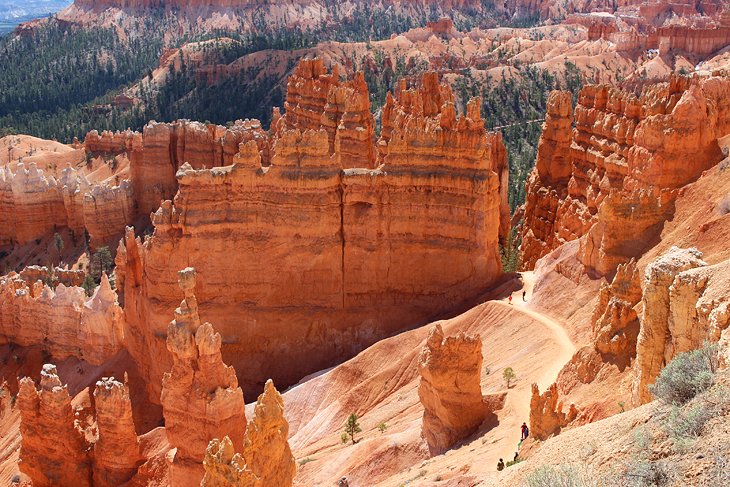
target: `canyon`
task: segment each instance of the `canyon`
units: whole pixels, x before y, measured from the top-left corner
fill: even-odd
[[[525,29],[498,27],[461,33],[454,25],[481,2],[453,1],[439,6],[454,15],[373,43],[386,58],[408,53],[428,59],[420,72],[402,78],[381,99],[369,87],[370,47],[332,42],[284,54],[272,51],[277,63],[287,89],[267,128],[257,119],[234,120],[225,125],[187,120],[148,121],[140,131],[91,131],[69,145],[16,134],[0,140],[0,388],[0,483],[9,485],[296,486],[333,485],[344,477],[350,485],[527,485],[548,468],[580,478],[627,479],[643,468],[674,470],[666,485],[720,485],[727,455],[730,273],[730,78],[723,65],[730,40],[730,14],[723,2],[552,2],[500,1],[499,14],[514,19],[560,19],[564,22]],[[473,76],[512,75],[513,61],[566,66],[567,59],[591,58],[578,68],[586,83],[579,91],[554,90],[546,99],[536,158],[527,179],[524,206],[511,209],[509,187],[516,169],[501,132],[487,129],[485,104],[458,83],[461,70],[474,68]],[[665,403],[656,389],[669,364],[700,348],[711,363],[712,386],[685,405]],[[62,16],[129,15],[160,7],[197,12],[241,12],[259,4],[231,1],[147,2],[78,1]],[[173,77],[180,58],[198,59],[201,74],[210,67],[197,43],[168,52],[149,80]],[[295,22],[317,21],[313,2],[268,2],[268,21],[290,13]],[[713,412],[683,449],[672,422],[694,408]],[[429,7],[429,2],[397,2],[403,13]],[[509,62],[492,66],[489,52],[509,52]],[[673,64],[649,77],[639,74],[659,61]],[[592,85],[586,73],[603,60],[606,64]],[[613,66],[624,66],[632,76],[618,81]],[[530,425],[527,439],[519,436],[522,423]],[[678,73],[685,61],[693,74]],[[448,61],[456,45],[465,49]]]

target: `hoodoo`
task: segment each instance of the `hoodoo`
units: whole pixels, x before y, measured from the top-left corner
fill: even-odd
[[[241,444],[246,427],[243,394],[238,384],[233,368],[224,364],[220,353],[221,337],[209,323],[200,324],[197,301],[194,293],[196,280],[194,268],[186,268],[179,272],[179,285],[186,297],[175,311],[175,319],[169,324],[167,336],[167,348],[173,356],[173,369],[163,377],[161,398],[167,438],[176,449],[170,476],[173,485],[188,486],[199,486],[204,473],[202,465],[208,443],[211,439],[228,435],[235,444]]]
[[[431,331],[420,356],[419,369],[421,376],[418,394],[424,408],[422,432],[432,455],[440,454],[475,431],[485,419],[487,410],[481,391],[480,380],[482,365],[481,338],[461,333],[454,337],[444,337],[440,324],[435,326]]]

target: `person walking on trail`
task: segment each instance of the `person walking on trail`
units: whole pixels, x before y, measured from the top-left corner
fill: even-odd
[[[338,482],[338,487],[349,487],[349,483],[346,477],[342,477]]]
[[[526,302],[526,292],[524,289],[522,295],[523,302]]]
[[[512,305],[512,296],[510,293],[508,300],[510,305]]]
[[[500,458],[498,463],[497,466],[497,470],[500,471],[504,470],[505,466],[504,462],[502,458]]]
[[[525,440],[529,435],[529,429],[525,422],[524,421],[521,427],[521,440]]]

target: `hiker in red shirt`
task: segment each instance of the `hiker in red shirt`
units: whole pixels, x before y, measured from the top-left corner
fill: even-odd
[[[524,440],[528,437],[529,433],[529,429],[525,422],[524,421],[521,427],[521,439]]]
[[[512,296],[511,293],[508,299],[510,306],[512,303]]]

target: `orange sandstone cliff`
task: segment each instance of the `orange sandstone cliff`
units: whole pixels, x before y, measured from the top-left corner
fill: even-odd
[[[612,275],[620,264],[640,255],[654,243],[664,221],[671,217],[678,189],[699,177],[703,171],[717,164],[723,157],[716,139],[726,133],[730,119],[726,101],[722,93],[730,84],[724,77],[701,78],[673,78],[667,83],[650,86],[639,96],[604,86],[588,86],[581,90],[573,116],[575,124],[570,143],[570,177],[566,173],[566,131],[571,130],[567,94],[552,93],[544,133],[539,146],[538,162],[528,183],[527,216],[523,230],[522,260],[528,266],[563,242],[581,238],[581,262],[600,275]]]
[[[502,274],[497,242],[506,195],[506,163],[501,138],[487,134],[474,101],[465,115],[456,116],[450,90],[428,74],[418,89],[403,89],[398,100],[391,98],[389,132],[378,143],[382,164],[377,168],[350,168],[340,153],[331,154],[326,116],[317,130],[307,98],[323,100],[320,64],[306,59],[299,70],[303,92],[286,98],[308,108],[287,113],[272,136],[269,166],[262,145],[255,144],[257,127],[249,127],[232,165],[207,170],[184,163],[176,173],[179,190],[173,201],[165,201],[153,216],[154,234],[143,242],[129,232],[117,256],[117,273],[122,291],[131,352],[140,361],[160,357],[148,365],[151,393],[168,364],[163,353],[164,317],[174,305],[177,278],[171,269],[193,266],[198,270],[197,293],[202,318],[214,322],[221,335],[224,360],[235,367],[245,391],[256,392],[268,377],[284,385],[350,356],[376,340],[458,308],[487,289]],[[347,121],[346,111],[335,135],[335,143],[353,132],[353,123],[368,132],[369,120]],[[308,129],[286,128],[295,115]],[[347,89],[366,89],[357,79]],[[340,89],[328,80],[329,89]],[[275,359],[285,353],[287,361]]]

